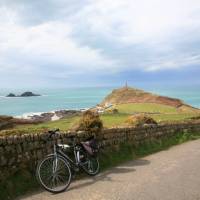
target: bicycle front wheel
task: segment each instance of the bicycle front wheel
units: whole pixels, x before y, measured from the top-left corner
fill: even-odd
[[[50,155],[41,161],[38,165],[36,173],[38,179],[41,185],[48,191],[53,193],[57,193],[61,192],[65,190],[69,187],[71,180],[71,172],[69,164],[67,163],[65,159],[59,156],[55,157],[54,155]]]

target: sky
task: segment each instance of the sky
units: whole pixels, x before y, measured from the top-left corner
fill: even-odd
[[[167,84],[180,84],[200,85],[200,0],[114,0],[36,0],[32,1],[22,0],[0,0],[0,88],[41,87],[55,87],[120,85],[127,81],[132,85]]]

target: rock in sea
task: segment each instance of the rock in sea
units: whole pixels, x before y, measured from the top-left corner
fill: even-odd
[[[38,94],[34,94],[33,92],[26,91],[28,92],[25,92],[20,95],[16,95],[12,93],[8,94],[6,97],[29,97],[38,96],[42,96]]]
[[[27,91],[29,92],[25,92],[20,95],[21,97],[25,97],[38,96],[42,96],[38,94],[35,94],[31,92]]]
[[[5,97],[16,97],[16,95],[12,93],[10,93]]]

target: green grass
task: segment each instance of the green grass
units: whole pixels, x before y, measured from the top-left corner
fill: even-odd
[[[104,126],[104,127],[109,128],[114,127],[127,126],[127,124],[125,122],[130,115],[131,114],[125,114],[119,113],[117,114],[105,114],[101,115],[101,118],[103,122]],[[194,116],[199,116],[199,114],[185,113],[178,113],[180,114],[175,113],[173,114],[147,114],[158,122],[174,122],[186,120]]]
[[[59,128],[61,131],[65,131],[71,129],[73,126],[79,122],[80,118],[81,117],[77,116],[75,117],[65,118],[63,119],[51,122],[47,122],[36,125],[24,125],[18,126],[14,129],[9,130],[0,132],[0,135],[7,134],[7,135],[14,134],[14,133],[17,134],[29,133],[42,132],[50,129]],[[125,121],[128,116],[127,114],[118,114],[112,115],[114,114],[104,114],[102,115],[101,116],[101,120],[103,121],[104,127],[108,127],[107,128],[119,126],[124,124]]]
[[[127,113],[131,114],[135,112],[139,112],[154,113],[176,113],[179,111],[174,107],[160,104],[150,103],[132,103],[128,104],[124,104],[116,105],[115,107],[117,108],[120,113]]]
[[[32,130],[37,129],[35,130],[42,129],[52,129],[56,127],[59,127],[60,130],[66,130],[70,129],[73,125],[75,123],[77,123],[80,118],[81,117],[75,116],[77,117],[69,117],[55,121],[52,121],[39,124],[35,125],[30,125],[18,126],[17,129],[30,129],[28,130],[34,129]]]
[[[44,132],[51,129],[58,128],[62,131],[66,131],[71,129],[75,124],[77,124],[81,117],[77,116],[75,117],[65,118],[63,119],[51,122],[47,122],[36,125],[29,125],[17,126],[16,128],[4,131],[0,131],[0,135],[23,134],[26,133],[33,133]],[[125,123],[126,119],[131,115],[129,114],[123,113],[120,113],[116,114],[103,114],[100,116],[102,121],[105,128],[120,127],[124,127],[129,125]],[[177,113],[172,113],[170,114],[149,114],[149,117],[150,116],[158,122],[175,122],[185,120],[190,118],[194,116],[199,116],[199,114],[186,113],[182,113],[176,114]]]
[[[173,107],[165,105],[150,103],[131,103],[129,104],[122,104],[114,106],[118,109],[119,113],[117,114],[112,114],[106,113],[101,115],[101,118],[103,122],[105,128],[117,127],[128,126],[125,122],[128,117],[129,116],[133,113],[140,113],[138,112],[145,113],[156,113],[154,114],[147,114],[158,122],[166,122],[164,121],[170,122],[186,120],[187,119],[195,116],[199,116],[200,114],[196,112],[191,112],[187,110],[183,112]],[[70,130],[73,127],[77,124],[80,118],[80,116],[77,116],[73,117],[68,117],[60,120],[49,122],[42,123],[37,125],[20,125],[13,129],[5,131],[0,131],[0,135],[20,134],[29,133],[43,132],[50,129],[58,128],[62,131]]]
[[[125,125],[125,121],[128,117],[130,115],[126,114],[122,114],[118,113],[120,114],[105,114],[101,115],[101,119],[103,122],[104,127],[109,128],[114,127],[121,126]]]
[[[8,178],[3,182],[0,182],[0,199],[3,200],[10,200],[14,199],[19,196],[27,193],[28,192],[37,190],[39,187],[39,185],[35,177],[34,172],[30,172],[27,170],[21,170],[23,171],[19,171],[12,176]]]
[[[176,113],[172,114],[153,114],[155,115],[151,114],[150,116],[158,122],[164,122],[168,121],[166,122],[181,121],[186,120],[190,118],[195,116],[199,116],[199,114],[191,113]]]
[[[0,131],[0,135],[7,135],[16,134],[33,133],[44,132],[51,129],[58,128],[62,131],[64,131],[68,130],[72,128],[74,124],[78,123],[78,122],[80,118],[79,116],[74,116],[76,117],[69,117],[59,120],[55,121],[51,121],[43,123],[30,125],[20,125],[16,127],[13,129],[2,131]]]

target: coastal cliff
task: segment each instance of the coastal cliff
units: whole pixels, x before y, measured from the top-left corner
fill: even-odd
[[[174,98],[162,96],[150,93],[139,89],[128,87],[121,87],[123,88],[115,89],[107,96],[105,98],[101,103],[101,105],[114,104],[118,105],[119,104],[139,103],[150,103],[161,104],[171,106],[177,108],[181,110],[188,109],[190,109],[194,111],[199,111],[199,109],[193,107],[183,102],[182,100]]]

